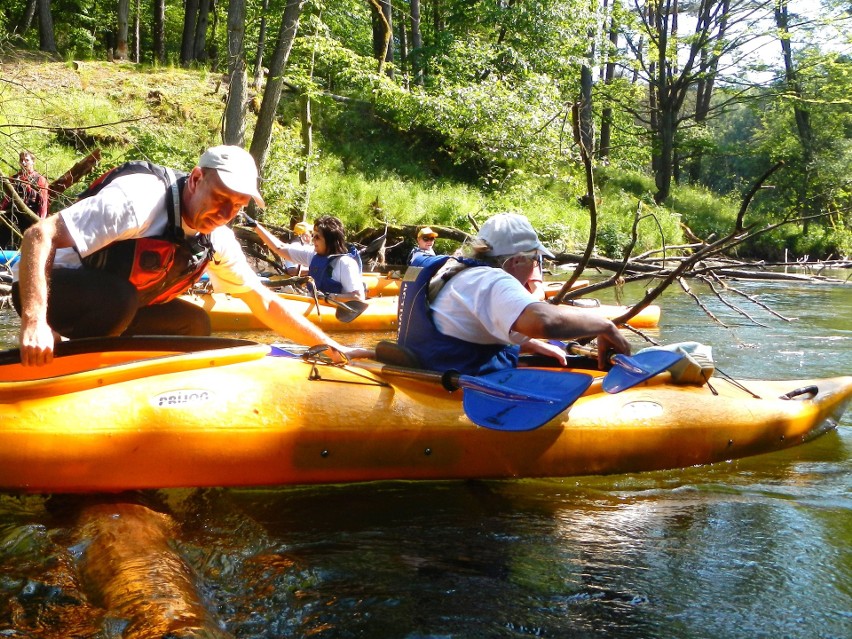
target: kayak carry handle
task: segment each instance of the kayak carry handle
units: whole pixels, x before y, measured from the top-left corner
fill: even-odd
[[[818,386],[814,385],[801,387],[784,394],[778,398],[786,400],[801,399],[813,399],[818,395],[819,391]]]

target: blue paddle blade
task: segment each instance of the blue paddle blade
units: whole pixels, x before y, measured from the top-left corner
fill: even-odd
[[[625,390],[645,381],[666,370],[684,357],[682,353],[661,350],[640,353],[632,357],[619,354],[613,356],[612,360],[614,365],[603,379],[602,386],[603,390],[612,394]]]
[[[463,389],[463,405],[466,415],[477,425],[494,430],[509,431],[526,431],[536,429],[557,416],[577,400],[592,383],[592,377],[584,374],[526,369],[508,369],[477,377],[461,376],[458,383]]]
[[[300,356],[294,353],[283,346],[276,344],[272,344],[270,347],[270,351],[267,356],[277,357],[300,358]]]

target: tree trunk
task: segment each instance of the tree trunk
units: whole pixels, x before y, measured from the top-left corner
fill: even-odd
[[[618,29],[614,10],[610,19],[609,36],[610,48],[607,54],[607,61],[605,65],[604,76],[604,85],[611,85],[614,79],[615,69],[615,65],[614,58],[617,51],[618,39]],[[611,106],[605,106],[602,111],[601,118],[600,145],[599,146],[598,157],[602,160],[608,159],[611,141],[611,130],[613,119],[613,110]]]
[[[593,84],[592,71],[590,66],[584,64],[581,68],[581,94],[579,114],[580,138],[581,152],[584,159],[593,157],[594,153],[594,140],[592,106],[592,90]]]
[[[718,68],[718,57],[710,55],[708,48],[715,42],[722,47],[725,39],[727,27],[727,18],[730,7],[730,0],[722,0],[722,15],[719,22],[718,32],[711,42],[707,47],[702,47],[699,78],[696,90],[696,101],[695,122],[701,125],[706,121],[710,110],[713,90]],[[702,153],[698,149],[689,163],[690,182],[694,183],[700,180]]]
[[[505,19],[501,24],[496,41],[496,45],[499,47],[505,40],[507,33],[507,25],[508,19]],[[515,4],[515,0],[510,0],[500,6],[504,9],[504,13],[512,10]],[[492,68],[487,68],[480,74],[480,81],[486,80],[489,76],[491,72]],[[594,44],[592,44],[592,56],[594,52]]]
[[[51,53],[56,53],[57,51],[55,40],[53,22],[50,4],[52,0],[38,0],[39,14],[39,28],[40,50]]]
[[[196,21],[198,12],[199,0],[186,0],[185,7],[184,21],[182,33],[180,61],[183,66],[188,66],[194,59],[194,38]]]
[[[299,208],[299,219],[305,219],[309,205],[309,174],[310,164],[312,157],[312,129],[311,100],[309,94],[301,94],[300,99],[302,153],[302,165],[299,171],[299,183],[302,188],[301,206]]]
[[[655,203],[660,204],[666,200],[670,194],[674,162],[674,142],[676,111],[667,100],[659,100],[659,107],[657,142],[658,149],[657,158],[657,164],[655,174],[655,183],[657,190],[654,196]]]
[[[194,60],[203,62],[207,60],[207,55],[206,44],[209,16],[211,5],[211,0],[199,0],[199,6],[198,17],[195,28],[193,50],[193,56]]]
[[[268,77],[250,149],[261,173],[267,159],[269,144],[282,89],[284,72],[292,45],[297,33],[300,16],[305,0],[287,0],[284,15],[282,19],[277,41],[270,65]]]
[[[128,41],[130,4],[130,0],[118,0],[117,15],[117,40],[114,55],[114,60],[124,60],[128,59]]]
[[[35,14],[37,4],[37,0],[27,0],[26,8],[19,25],[16,31],[18,34],[23,36],[29,29]]]
[[[441,0],[431,0],[432,15],[433,27],[435,36],[436,36],[444,31],[445,25],[442,12]]]
[[[795,122],[799,141],[802,148],[802,160],[804,168],[805,178],[799,196],[799,206],[809,213],[814,213],[819,207],[818,202],[819,198],[810,198],[806,191],[812,169],[812,163],[814,155],[814,138],[810,118],[810,112],[803,108],[803,90],[793,60],[788,28],[788,0],[780,0],[775,6],[775,19],[779,32],[785,71],[785,78],[787,86],[796,99],[793,106]],[[808,234],[808,221],[803,222],[803,234]]]
[[[140,40],[141,34],[141,28],[140,24],[141,14],[141,0],[135,0],[134,13],[133,45],[133,51],[132,60],[137,64],[141,62]]]
[[[217,0],[210,0],[211,4],[213,18],[211,26],[209,30],[209,35],[207,39],[207,51],[206,53],[207,59],[211,61],[210,65],[212,72],[217,72],[219,67],[219,62],[217,39],[217,33],[219,21],[219,13],[217,10]]]
[[[165,36],[164,31],[165,9],[165,0],[153,0],[153,47],[152,51],[153,57],[153,61],[155,65],[165,63]]]
[[[254,81],[253,83],[255,91],[259,91],[262,85],[263,71],[263,56],[265,44],[266,30],[267,25],[266,20],[266,16],[268,9],[269,0],[263,0],[262,6],[260,27],[256,51],[254,70]]]
[[[396,17],[397,31],[399,42],[399,65],[403,72],[406,88],[408,88],[408,79],[410,78],[409,49],[408,35],[406,27],[406,14],[396,9]]]
[[[424,82],[424,75],[422,61],[422,35],[420,21],[420,0],[410,0],[411,30],[411,47],[410,49],[412,74],[416,85],[423,86]]]
[[[373,53],[378,63],[378,74],[383,73],[386,62],[393,62],[392,31],[392,12],[389,0],[369,0],[372,16],[373,48]],[[393,77],[392,69],[387,75]]]
[[[229,88],[225,110],[223,129],[223,140],[225,144],[241,146],[244,144],[247,83],[246,65],[244,44],[245,32],[245,0],[229,0],[227,30]]]

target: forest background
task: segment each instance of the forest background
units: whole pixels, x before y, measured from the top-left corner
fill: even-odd
[[[261,167],[262,191],[269,206],[261,219],[283,228],[327,213],[342,218],[351,231],[391,229],[387,239],[422,224],[470,231],[492,213],[509,210],[526,214],[556,251],[580,251],[590,236],[590,208],[597,214],[595,248],[603,257],[622,258],[639,217],[637,252],[725,235],[731,231],[745,193],[772,168],[783,162],[751,201],[747,220],[773,229],[737,246],[738,257],[778,261],[786,258],[835,259],[852,255],[852,56],[852,2],[836,0],[396,0],[184,0],[6,0],[0,14],[0,161],[14,173],[20,149],[34,151],[38,169],[52,180],[95,149],[101,149],[100,171],[127,160],[144,158],[186,171],[206,146],[224,142],[248,147]],[[51,209],[58,210],[83,187],[82,182],[55,196]],[[440,238],[435,250],[447,252],[458,245]]]

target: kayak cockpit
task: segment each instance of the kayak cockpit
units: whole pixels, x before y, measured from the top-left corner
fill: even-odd
[[[53,361],[44,367],[22,366],[18,348],[0,352],[0,402],[16,401],[25,397],[36,397],[70,392],[94,386],[101,386],[137,377],[209,367],[262,358],[268,354],[269,346],[248,340],[181,336],[137,336],[82,339],[58,343]]]

